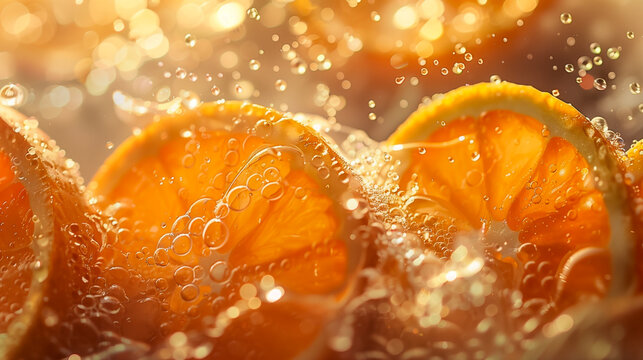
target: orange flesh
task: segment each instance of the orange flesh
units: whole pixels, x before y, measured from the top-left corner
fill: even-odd
[[[292,293],[317,294],[336,290],[344,281],[347,264],[347,250],[342,239],[335,238],[339,226],[332,200],[325,195],[316,181],[304,171],[295,168],[296,156],[289,153],[264,152],[259,156],[252,156],[269,145],[259,137],[222,131],[198,132],[193,139],[179,138],[166,141],[158,151],[141,159],[125,173],[106,196],[105,204],[120,204],[115,216],[121,220],[122,235],[114,245],[116,254],[104,255],[112,258],[110,266],[134,269],[146,279],[167,284],[159,296],[169,307],[168,316],[181,315],[198,307],[201,314],[212,313],[214,307],[210,303],[218,297],[231,295],[235,286],[258,281],[265,275],[273,276],[275,283]],[[206,276],[200,281],[192,281],[193,271],[184,271],[198,265],[205,267]],[[219,265],[208,278],[208,268],[218,261]],[[165,331],[181,330],[180,321]],[[236,266],[238,271],[230,273]]]
[[[25,187],[20,183],[14,174],[9,156],[0,151],[0,295],[0,332],[6,331],[11,320],[16,316],[16,312],[21,309],[27,297],[31,285],[32,267],[35,257],[31,246],[33,227],[32,212],[30,207],[29,200]]]
[[[506,110],[495,110],[484,113],[478,118],[467,117],[454,120],[428,137],[425,155],[415,152],[408,169],[402,178],[402,183],[418,185],[418,194],[453,203],[456,209],[453,216],[475,228],[484,228],[487,244],[506,282],[518,285],[525,300],[539,298],[565,307],[577,302],[582,298],[604,295],[609,285],[610,269],[608,244],[610,233],[608,214],[600,191],[595,188],[586,161],[570,143],[559,137],[549,138],[543,125],[535,119]]]

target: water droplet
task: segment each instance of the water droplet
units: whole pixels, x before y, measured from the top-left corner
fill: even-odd
[[[635,34],[631,31],[628,31],[626,34],[627,39],[631,39],[630,40],[635,38]]]
[[[620,56],[620,49],[611,47],[607,49],[607,55],[609,59],[615,60],[619,58]]]
[[[594,42],[590,44],[590,51],[594,54],[600,54],[602,50],[600,45],[598,43]]]
[[[607,83],[605,79],[601,78],[596,78],[594,81],[594,88],[601,91],[606,89],[607,87]]]
[[[500,84],[502,81],[500,77],[501,76],[495,75],[491,75],[490,78],[490,82],[496,84]]]
[[[113,149],[114,145],[113,142],[109,141],[107,142],[106,143],[106,148],[109,150]]]
[[[0,104],[11,107],[16,107],[21,106],[24,102],[25,98],[25,94],[21,86],[14,84],[8,84],[0,88]]]
[[[219,95],[221,91],[220,88],[215,85],[213,85],[211,89],[211,93],[215,96],[218,96]]]
[[[373,121],[377,119],[377,115],[375,113],[371,112],[368,115],[369,120],[372,120]]]
[[[400,85],[404,82],[405,78],[404,76],[400,76],[395,78],[395,83],[399,85]]]
[[[552,95],[556,97],[557,97],[561,94],[560,93],[558,89],[553,89],[552,91]]]
[[[562,13],[560,16],[560,21],[564,24],[568,24],[572,23],[572,15],[569,13]]]
[[[254,71],[259,70],[261,65],[260,62],[254,59],[251,59],[249,62],[249,68]]]
[[[368,107],[372,109],[373,107],[374,109],[376,105],[374,101],[374,100],[369,100],[368,103]]]
[[[187,255],[191,251],[192,247],[192,240],[189,234],[179,234],[172,240],[171,249],[176,255],[181,256]]]
[[[187,74],[186,70],[181,67],[177,67],[177,68],[175,72],[176,77],[180,79],[186,79],[184,78],[188,75]]]
[[[633,82],[629,84],[630,90],[630,92],[633,94],[640,94],[641,92],[641,87],[639,83],[637,82]]]
[[[281,92],[285,91],[287,87],[287,82],[282,79],[278,79],[275,83],[275,88],[276,90]]]
[[[569,73],[572,73],[574,70],[574,66],[571,64],[566,64],[565,67],[565,71]]]
[[[184,40],[187,46],[192,48],[193,47],[194,47],[196,43],[196,39],[190,34],[186,34]]]

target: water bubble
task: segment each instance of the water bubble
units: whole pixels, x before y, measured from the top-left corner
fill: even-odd
[[[601,66],[603,63],[603,61],[601,57],[599,56],[595,56],[593,59],[593,63],[598,66]]]
[[[553,89],[552,91],[552,95],[556,97],[557,97],[561,94],[560,93],[558,89]]]
[[[421,74],[425,76],[428,74],[428,69],[424,68],[421,69]]]
[[[566,64],[565,67],[565,71],[569,73],[572,73],[574,70],[574,66],[571,64]]]
[[[196,43],[196,39],[190,34],[186,34],[184,40],[187,46],[192,48],[193,47],[194,47]]]
[[[400,85],[404,82],[405,78],[404,76],[400,76],[395,78],[395,83],[399,85]]]
[[[223,261],[217,261],[210,267],[209,272],[209,276],[213,281],[218,282],[223,282],[230,276],[230,272],[227,263]]]
[[[368,107],[372,109],[373,108],[375,108],[376,104],[374,101],[375,100],[369,100],[368,103]]]
[[[212,95],[217,96],[219,95],[221,91],[220,88],[215,85],[213,85],[211,89],[211,91]]]
[[[300,58],[296,58],[292,59],[290,63],[292,73],[295,74],[300,75],[305,73],[307,69],[306,63]]]
[[[113,149],[114,145],[114,143],[110,141],[106,142],[106,149],[110,150]]]
[[[596,78],[594,81],[594,88],[601,91],[606,89],[607,87],[607,83],[605,79],[601,78]]]
[[[490,82],[496,84],[500,84],[502,80],[501,80],[500,76],[496,75],[491,75],[490,78]]]
[[[560,16],[560,21],[564,24],[568,24],[572,23],[572,15],[569,13],[562,13]]]
[[[247,14],[251,19],[260,20],[260,18],[261,18],[257,9],[253,7],[247,10]]]
[[[11,107],[16,107],[20,106],[24,103],[25,97],[25,93],[21,86],[14,84],[8,84],[0,88],[0,104]]]
[[[371,112],[369,112],[368,116],[369,120],[373,121],[377,119],[377,115],[375,113]]]
[[[287,87],[287,82],[282,79],[278,79],[275,83],[275,88],[276,90],[281,92],[285,91]]]
[[[466,52],[466,48],[463,44],[459,43],[457,43],[454,48],[457,55],[458,54],[464,54]]]
[[[441,72],[441,74],[446,76],[448,73],[449,72],[448,69],[443,67],[440,72]]]
[[[594,54],[600,54],[602,50],[600,45],[598,43],[594,42],[590,44],[590,51]]]
[[[630,40],[635,38],[635,34],[631,31],[628,31],[626,34],[627,39],[631,39]]]
[[[595,117],[590,120],[590,121],[594,127],[602,132],[604,132],[608,130],[607,122],[605,118],[601,117]]]
[[[260,62],[254,59],[251,59],[249,62],[249,68],[254,71],[259,70],[261,65]]]
[[[227,203],[232,210],[237,211],[241,211],[245,209],[250,205],[252,193],[250,191],[246,186],[237,186],[229,191],[226,199]]]
[[[261,190],[261,196],[266,199],[272,201],[277,200],[283,196],[283,189],[282,185],[278,182],[271,182],[265,185],[264,185],[262,189]]]
[[[581,69],[587,71],[591,70],[593,67],[592,61],[589,57],[585,56],[582,56],[578,58],[578,64],[580,68]]]
[[[609,59],[615,60],[619,58],[620,56],[620,49],[611,47],[607,49],[607,55]]]
[[[192,247],[192,240],[189,234],[179,234],[172,240],[171,249],[176,255],[181,256],[187,255],[191,251]]]
[[[177,68],[175,72],[176,77],[180,79],[186,79],[184,78],[188,75],[187,74],[186,70],[181,67],[177,67]]]
[[[465,65],[462,63],[455,63],[452,70],[454,74],[461,74],[465,68]]]
[[[629,84],[630,92],[633,94],[640,94],[641,92],[641,87],[639,83],[637,82],[633,82]]]
[[[180,295],[183,300],[187,302],[189,302],[193,301],[198,298],[199,292],[199,287],[194,284],[187,284],[181,288]]]

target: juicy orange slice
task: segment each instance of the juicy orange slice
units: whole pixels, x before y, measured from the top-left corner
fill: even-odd
[[[129,322],[124,324],[124,335],[150,342],[177,331],[196,330],[216,344],[213,351],[216,358],[234,358],[249,355],[261,358],[293,357],[319,336],[321,324],[351,292],[353,275],[362,261],[363,233],[368,233],[367,222],[367,203],[362,194],[361,183],[349,170],[343,160],[311,129],[272,110],[247,103],[223,102],[205,104],[196,109],[162,119],[126,141],[104,164],[89,186],[99,206],[119,223],[118,237],[103,250],[105,275],[123,285],[130,299]]]
[[[87,353],[98,349],[99,326],[96,317],[82,315],[78,306],[84,300],[100,300],[98,293],[90,294],[90,288],[98,283],[95,263],[102,240],[100,226],[81,194],[82,179],[78,175],[76,164],[64,158],[64,153],[38,129],[36,120],[27,118],[11,109],[0,107],[0,264],[0,358],[58,358],[74,353]]]
[[[515,0],[482,2],[455,0],[428,0],[424,1],[392,0],[383,2],[343,1],[294,0],[292,5],[304,25],[292,26],[297,35],[307,34],[313,42],[325,46],[325,55],[332,58],[345,58],[356,52],[365,51],[382,55],[412,55],[423,58],[443,55],[454,50],[454,46],[459,43],[466,43],[478,37],[515,28],[517,20],[528,16],[545,6],[546,0],[521,1]],[[456,51],[466,49],[460,44]],[[394,57],[390,62],[396,66]]]
[[[627,152],[628,166],[627,168],[628,172],[625,177],[626,182],[632,184],[631,189],[631,205],[634,216],[634,225],[636,229],[636,234],[637,238],[636,245],[636,269],[638,283],[637,286],[637,292],[643,291],[643,140],[638,140]]]
[[[400,164],[399,192],[409,210],[420,225],[417,231],[425,235],[426,243],[441,257],[449,260],[460,235],[467,232],[480,233],[489,266],[497,272],[496,289],[518,290],[520,302],[515,303],[517,294],[512,295],[512,308],[536,313],[548,318],[577,303],[606,296],[609,292],[622,293],[629,287],[631,278],[631,226],[627,201],[627,189],[623,176],[623,151],[603,137],[603,129],[594,126],[575,109],[552,96],[529,87],[507,83],[495,84],[484,83],[457,89],[414,113],[388,140],[388,150]]]

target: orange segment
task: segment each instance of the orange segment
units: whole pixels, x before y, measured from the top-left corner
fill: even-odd
[[[478,127],[480,138],[480,152],[485,169],[486,191],[489,198],[487,207],[490,211],[494,220],[499,221],[505,218],[516,196],[523,188],[526,181],[532,174],[545,147],[546,139],[542,134],[545,129],[542,124],[530,117],[508,111],[495,110],[484,113],[480,119]]]
[[[180,330],[221,331],[224,339],[238,327],[251,329],[245,338],[246,354],[265,351],[267,346],[285,349],[267,357],[278,358],[293,355],[287,349],[289,344],[267,344],[262,341],[262,318],[273,323],[269,309],[279,304],[299,309],[282,320],[276,341],[290,333],[304,349],[319,333],[301,333],[301,317],[320,324],[332,317],[332,310],[350,294],[352,278],[361,260],[362,246],[352,234],[353,229],[368,222],[368,216],[353,216],[354,204],[364,201],[361,186],[344,163],[322,139],[308,128],[271,110],[245,103],[228,102],[204,105],[196,110],[163,119],[127,141],[109,158],[89,186],[102,209],[120,223],[119,232],[136,234],[134,243],[119,238],[103,250],[105,273],[125,287],[132,306],[126,306],[131,322],[124,331],[135,338],[156,343],[166,335]],[[135,304],[152,298],[158,305],[151,316],[140,318]],[[222,329],[214,330],[210,318],[226,320]],[[312,309],[307,302],[310,297],[329,310]],[[123,266],[129,267],[130,277],[117,280]],[[222,351],[226,358],[235,357],[237,353]]]
[[[74,163],[63,157],[64,153],[37,128],[37,122],[7,108],[0,108],[0,359],[46,358],[64,358],[73,353],[84,354],[95,352],[110,341],[100,344],[95,340],[99,331],[113,330],[114,314],[103,314],[98,317],[85,316],[81,309],[91,301],[97,304],[106,299],[97,274],[98,251],[103,241],[103,234],[94,212],[84,199],[80,190],[81,179]],[[112,305],[119,306],[116,298]]]
[[[570,202],[575,202],[584,194],[594,187],[591,178],[587,162],[571,143],[559,137],[551,138],[534,174],[523,191],[518,195],[508,215],[508,222],[512,228],[519,229],[526,223],[556,212]]]
[[[481,235],[488,256],[487,265],[495,270],[506,288],[520,290],[525,314],[535,301],[542,303],[538,325],[556,313],[579,302],[606,296],[611,291],[623,292],[628,287],[630,256],[627,239],[632,228],[629,222],[625,186],[613,180],[621,176],[622,158],[617,150],[573,108],[549,95],[524,86],[504,83],[500,84],[480,84],[456,90],[416,112],[389,139],[388,144],[394,150],[418,143],[459,139],[453,146],[427,147],[423,156],[393,151],[403,165],[400,188],[411,189],[404,197],[424,197],[438,201],[450,200],[456,209],[451,216],[456,220],[464,212],[472,228],[479,228],[482,219]],[[476,183],[466,183],[466,174],[473,172],[483,174]],[[426,225],[412,230],[419,234],[436,232]],[[457,225],[460,234],[471,230],[466,226]],[[471,154],[478,151],[480,160],[471,162]],[[444,184],[445,192],[436,191],[436,184]],[[442,161],[450,156],[454,161]]]

